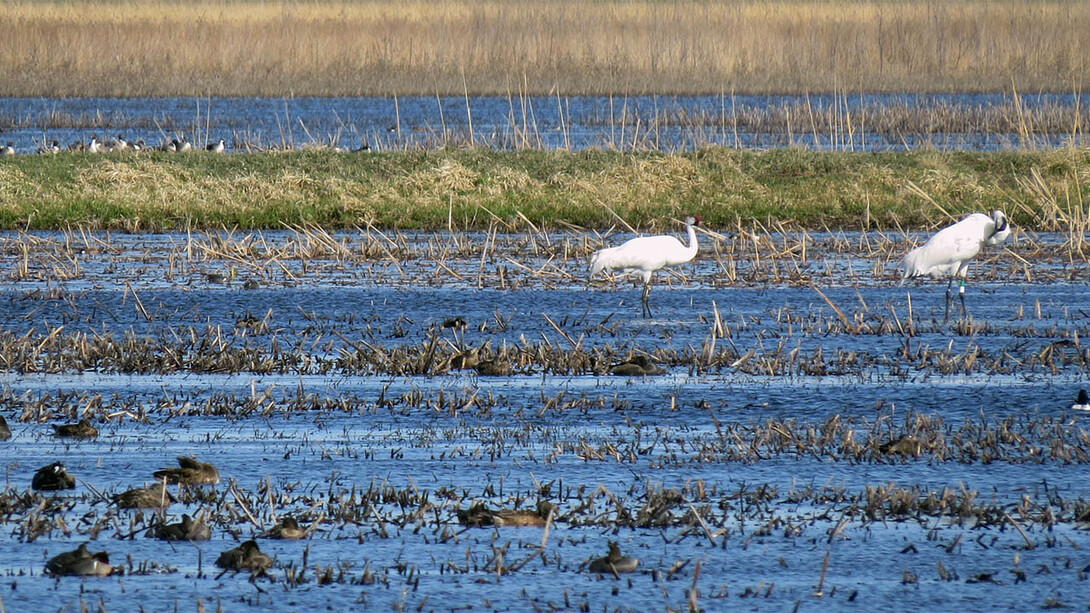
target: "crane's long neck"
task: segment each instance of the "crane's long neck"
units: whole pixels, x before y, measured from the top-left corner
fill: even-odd
[[[698,243],[695,229],[692,223],[687,223],[686,226],[689,242],[688,246],[685,248],[689,259],[692,259],[696,255],[698,248]]]

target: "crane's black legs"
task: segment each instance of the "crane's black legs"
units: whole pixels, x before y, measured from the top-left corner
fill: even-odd
[[[651,311],[649,307],[649,298],[650,284],[648,283],[643,285],[641,300],[643,317],[648,318],[652,317]]]
[[[953,277],[951,278],[946,289],[946,295],[944,317],[943,324],[947,324],[949,315],[951,305],[953,301],[952,289]]]
[[[946,298],[943,324],[947,324],[951,307],[954,301],[952,286],[954,279],[953,276],[949,282],[946,291]],[[968,319],[969,315],[967,309],[965,298],[965,283],[963,279],[959,284],[958,294],[961,307],[961,318]]]

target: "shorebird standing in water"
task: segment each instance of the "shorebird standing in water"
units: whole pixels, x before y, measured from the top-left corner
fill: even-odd
[[[666,235],[639,237],[631,239],[620,246],[602,249],[592,255],[590,275],[592,277],[604,270],[619,269],[628,274],[638,273],[643,281],[641,300],[644,318],[652,316],[649,306],[649,294],[652,274],[662,268],[686,263],[694,258],[699,247],[694,227],[700,224],[700,217],[689,217],[685,221],[689,244],[685,245],[674,236]]]
[[[953,301],[952,285],[955,279],[961,277],[959,295],[963,315],[967,315],[965,300],[965,283],[969,262],[976,257],[984,246],[994,246],[1004,241],[1011,232],[1007,218],[1003,212],[996,210],[990,215],[975,213],[935,234],[923,245],[914,249],[904,256],[902,285],[906,279],[925,275],[935,277],[949,276],[949,280],[946,292],[944,323],[948,320],[951,305]]]

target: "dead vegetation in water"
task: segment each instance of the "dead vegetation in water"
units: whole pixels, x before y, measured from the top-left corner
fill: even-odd
[[[50,331],[18,333],[0,330],[0,368],[13,372],[34,373],[95,372],[141,374],[212,373],[433,376],[460,371],[485,376],[546,374],[563,375],[599,375],[608,373],[613,366],[630,358],[632,350],[606,344],[569,346],[568,339],[490,343],[466,350],[434,333],[419,343],[388,343],[349,339],[340,334],[293,337],[266,330],[268,324],[256,318],[242,320],[232,329],[215,326],[176,329],[152,334],[68,331],[61,326]],[[921,379],[931,375],[1056,373],[1090,368],[1090,349],[1076,340],[1089,332],[1081,328],[1074,331],[1054,325],[1021,327],[1005,345],[987,348],[971,340],[957,349],[948,338],[932,343],[915,338],[928,331],[942,331],[933,324],[915,324],[907,334],[892,317],[879,316],[877,321],[848,326],[833,316],[798,325],[804,338],[815,334],[892,336],[899,339],[900,349],[892,353],[861,347],[828,350],[819,345],[806,349],[790,335],[766,344],[758,338],[750,348],[722,341],[677,349],[649,348],[638,350],[664,369],[692,373],[727,372],[757,376],[860,376],[878,371],[893,379]],[[967,323],[964,335],[986,336],[1008,331],[987,323]],[[741,336],[738,330],[719,322],[717,338],[730,339]],[[745,330],[754,324],[743,320],[733,325]],[[1029,344],[1022,336],[1046,340]]]
[[[0,254],[13,281],[39,281],[54,285],[77,279],[101,283],[118,278],[139,281],[141,270],[163,269],[163,281],[175,286],[195,287],[211,279],[230,288],[252,281],[262,286],[287,287],[310,282],[349,284],[451,286],[508,290],[535,288],[551,289],[584,282],[590,255],[638,231],[622,220],[603,232],[567,225],[558,231],[540,228],[524,216],[509,222],[493,215],[479,232],[462,229],[452,217],[447,232],[411,233],[365,225],[352,231],[334,231],[312,224],[292,225],[275,232],[229,230],[209,231],[186,230],[182,239],[135,249],[107,234],[78,229],[51,233],[18,232],[0,237]],[[813,230],[788,221],[742,222],[698,232],[702,247],[695,265],[665,271],[656,276],[656,286],[686,283],[712,287],[753,287],[891,283],[900,280],[900,258],[935,229],[916,233],[872,229],[869,214],[861,221],[862,231]],[[1037,201],[1008,212],[1032,220],[1032,227],[1061,235],[1044,238],[1037,232],[1016,229],[1009,245],[987,250],[972,264],[973,282],[1059,282],[1079,279],[1090,265],[1090,220],[1077,192],[1055,193],[1056,185],[1045,181],[1036,169],[1022,186]],[[653,223],[637,230],[646,234],[675,233],[676,228]],[[957,221],[935,203],[939,215],[935,228]],[[461,220],[473,226],[480,221]],[[917,193],[931,198],[917,186]]]
[[[1079,465],[1090,463],[1090,435],[1066,414],[1058,417],[1022,414],[996,419],[965,419],[953,427],[939,416],[910,412],[898,421],[880,411],[877,419],[835,415],[821,422],[784,418],[740,419],[727,407],[706,407],[715,431],[684,436],[668,427],[631,425],[632,431],[620,430],[609,441],[595,442],[582,438],[555,441],[538,461],[549,464],[573,457],[586,462],[648,463],[659,468],[716,463],[754,463],[775,458],[815,459],[850,464],[900,464],[914,462],[976,464],[1008,463],[1017,464],[1054,463]],[[149,398],[92,395],[85,393],[0,394],[0,407],[17,416],[18,422],[40,425],[44,433],[50,422],[77,418],[98,424],[100,432],[124,423],[128,427],[147,427],[177,419],[217,416],[235,420],[332,414],[387,416],[394,418],[427,415],[481,419],[513,418],[512,424],[484,433],[452,426],[443,434],[446,438],[459,434],[503,444],[487,453],[494,457],[498,449],[509,448],[507,455],[532,446],[537,438],[548,434],[538,420],[574,414],[626,413],[628,402],[595,395],[561,392],[524,406],[496,393],[471,388],[426,390],[414,386],[396,394],[387,387],[377,397],[335,396],[256,388],[246,395],[223,393],[167,394]],[[431,428],[416,433],[418,447],[427,448],[440,432]],[[412,439],[411,435],[397,431],[386,436],[389,440]],[[481,451],[465,450],[471,456]]]
[[[551,481],[526,490],[488,480],[478,488],[434,489],[399,486],[378,478],[360,485],[335,472],[311,482],[274,482],[266,477],[249,489],[229,478],[226,485],[201,488],[178,486],[155,494],[164,498],[171,493],[214,532],[244,540],[248,535],[263,535],[287,516],[307,527],[304,536],[315,544],[328,539],[358,540],[389,539],[424,529],[441,543],[470,539],[481,525],[463,525],[462,508],[501,509],[498,513],[533,515],[545,507],[548,521],[576,527],[628,528],[669,530],[672,543],[693,537],[724,545],[725,539],[753,539],[779,532],[792,537],[823,538],[851,522],[854,530],[874,522],[917,522],[930,527],[937,518],[970,528],[993,530],[1017,522],[1019,529],[1043,530],[1038,538],[1047,538],[1052,526],[1085,522],[1090,505],[1082,498],[1068,499],[1046,485],[1014,502],[1002,502],[961,485],[932,488],[914,484],[880,483],[853,490],[830,484],[793,484],[785,490],[763,483],[726,484],[694,479],[675,489],[635,480],[628,489],[613,491],[607,487]],[[167,507],[146,510],[126,508],[110,501],[111,491],[90,488],[88,493],[68,496],[44,495],[30,490],[9,487],[0,492],[0,523],[12,526],[14,537],[24,542],[63,537],[130,539],[154,533],[166,521]],[[990,424],[984,437],[1000,437],[1009,424]],[[783,436],[786,430],[775,424],[773,435]],[[767,442],[754,442],[749,448],[767,447]],[[865,453],[880,455],[874,447]],[[964,437],[954,444],[968,444]]]

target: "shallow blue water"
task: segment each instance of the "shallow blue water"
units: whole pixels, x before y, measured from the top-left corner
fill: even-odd
[[[199,148],[223,138],[231,151],[337,145],[351,151],[365,142],[375,149],[474,144],[504,149],[525,147],[576,150],[596,148],[684,151],[712,145],[765,149],[791,146],[840,151],[898,151],[922,148],[982,151],[1081,145],[1084,135],[1067,133],[1050,134],[1035,128],[1027,139],[1018,133],[978,129],[952,133],[899,131],[895,133],[877,133],[866,123],[817,133],[807,124],[788,129],[736,129],[734,117],[799,105],[819,113],[826,109],[843,107],[845,114],[864,108],[879,114],[884,107],[939,109],[945,114],[1012,106],[1009,94],[885,94],[842,97],[828,96],[579,97],[510,99],[506,98],[417,97],[403,98],[64,98],[0,98],[0,141],[11,141],[18,153],[31,153],[56,139],[63,149],[76,142],[88,143],[93,133],[105,144],[121,134],[130,142],[142,141],[154,147],[184,136]],[[1020,107],[1028,112],[1044,107],[1080,112],[1078,98],[1073,94],[1020,95]]]
[[[22,539],[27,512],[0,514],[0,570],[6,611],[92,607],[157,611],[206,609],[279,611],[360,608],[524,610],[535,607],[685,609],[695,577],[701,608],[858,610],[961,607],[972,610],[1039,608],[1051,598],[1075,609],[1090,605],[1080,572],[1090,561],[1090,536],[1069,520],[1047,527],[1018,513],[1027,500],[1036,509],[1089,498],[1083,467],[1022,454],[1020,461],[971,462],[916,459],[879,462],[766,451],[744,462],[698,452],[720,443],[717,426],[787,420],[817,428],[834,416],[852,421],[860,437],[902,424],[913,413],[941,419],[946,426],[1055,418],[1074,438],[1090,419],[1066,409],[1088,376],[1075,364],[1052,370],[1026,363],[1010,372],[944,373],[937,369],[900,371],[885,361],[841,375],[776,375],[727,365],[700,371],[672,364],[664,377],[624,378],[589,372],[557,374],[536,364],[507,378],[452,372],[426,377],[319,367],[357,342],[391,349],[424,344],[442,320],[457,315],[467,320],[464,337],[441,331],[446,343],[570,346],[557,329],[584,347],[686,352],[706,343],[716,307],[732,334],[716,344],[771,354],[780,343],[801,353],[851,351],[893,360],[905,341],[899,334],[845,334],[829,328],[838,318],[812,287],[787,283],[727,283],[716,261],[703,257],[651,290],[654,319],[639,319],[639,289],[624,281],[585,283],[583,260],[553,262],[571,276],[534,277],[509,267],[510,289],[499,289],[494,271],[509,256],[536,270],[551,256],[520,251],[526,237],[501,237],[478,289],[479,251],[445,262],[463,278],[440,274],[427,253],[443,236],[419,235],[406,242],[401,274],[383,273],[380,261],[254,260],[226,284],[208,282],[208,271],[229,271],[230,261],[186,255],[187,238],[172,235],[100,236],[111,248],[80,252],[80,274],[60,280],[45,247],[28,263],[33,274],[19,278],[21,234],[0,235],[0,264],[11,276],[0,294],[0,332],[17,335],[80,334],[166,339],[217,327],[228,346],[280,347],[308,355],[310,363],[277,372],[137,372],[113,368],[0,370],[1,411],[15,435],[1,444],[8,492],[24,492],[35,469],[60,459],[79,480],[76,489],[56,496],[71,505],[47,537]],[[941,324],[943,284],[926,282],[900,287],[893,276],[874,278],[865,254],[822,252],[820,236],[807,268],[818,287],[850,317],[863,312],[906,315],[910,294],[919,335],[910,341],[959,353],[975,345],[992,357],[1006,350],[1022,360],[1086,327],[1087,271],[1061,259],[1035,259],[1033,282],[1016,280],[1020,264],[1004,254],[975,266],[968,300],[974,319],[990,328],[966,337]],[[152,472],[189,453],[217,465],[223,480],[215,489],[222,503],[174,504],[168,514],[220,512],[209,543],[169,545],[131,532],[135,514],[97,498],[150,482]],[[250,498],[256,520],[266,528],[275,514],[331,512],[352,493],[380,486],[431,493],[427,509],[384,501],[357,523],[328,520],[303,542],[259,541],[277,560],[271,580],[219,574],[211,563],[220,552],[259,532],[226,493],[231,482],[251,496],[267,479],[286,502]],[[849,502],[788,502],[788,492],[809,488],[854,494],[888,485],[973,491],[1020,519],[1026,538],[1010,525],[976,526],[945,516],[867,522]],[[491,562],[500,547],[509,565],[532,554],[543,538],[541,528],[462,528],[452,510],[478,499],[509,508],[551,482],[549,497],[566,512],[589,500],[600,523],[557,522],[550,530],[545,556],[498,578]],[[114,564],[154,563],[171,571],[84,580],[41,577],[45,559],[89,539],[92,551],[107,550]],[[709,523],[715,546],[699,526],[614,528],[617,503],[632,512],[663,488],[683,492]],[[585,562],[603,554],[610,539],[641,560],[640,572],[617,579],[586,573]],[[97,394],[106,409],[94,412],[101,436],[91,442],[56,439],[49,428],[83,410]],[[218,400],[235,407],[257,397],[262,408],[206,416],[190,410]],[[764,486],[777,492],[765,503],[749,503],[728,494]],[[346,580],[318,586],[315,565],[343,569]],[[249,313],[269,324],[265,334],[244,333],[236,324]],[[286,568],[300,566],[307,555],[306,583],[285,588]],[[336,408],[292,409],[301,397],[343,402]],[[299,238],[286,230],[262,236],[273,247]],[[19,421],[37,403],[56,407],[57,413]],[[646,449],[646,453],[591,456],[582,450]],[[248,291],[240,283],[254,273],[262,288]],[[827,553],[829,561],[820,597],[814,597]],[[699,479],[712,494],[702,500],[693,489]],[[367,564],[377,583],[359,584]],[[758,267],[738,254],[740,271]],[[938,563],[958,579],[940,579]],[[967,583],[987,573],[996,581]],[[93,522],[104,528],[90,540]]]

